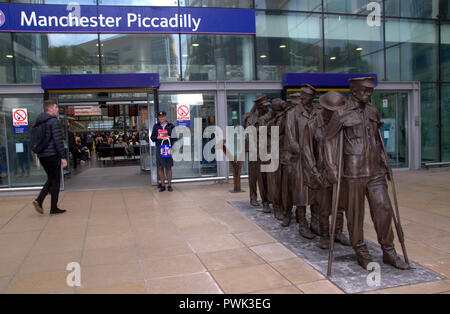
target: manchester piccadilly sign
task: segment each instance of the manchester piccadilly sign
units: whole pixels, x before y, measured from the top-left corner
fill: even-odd
[[[14,4],[0,4],[0,31],[17,32],[78,32],[123,33],[212,33],[235,34],[255,34],[255,10],[245,9],[201,8],[173,7],[97,6],[86,5],[82,6],[74,5],[40,5]]]

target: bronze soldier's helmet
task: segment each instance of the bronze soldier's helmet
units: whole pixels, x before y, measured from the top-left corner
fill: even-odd
[[[326,109],[332,111],[337,111],[341,106],[345,105],[346,99],[342,94],[334,91],[330,91],[323,95],[319,98],[320,105]]]

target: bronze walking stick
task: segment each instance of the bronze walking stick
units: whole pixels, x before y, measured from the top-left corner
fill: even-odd
[[[333,258],[335,230],[336,228],[337,213],[339,204],[339,200],[342,171],[343,147],[343,130],[341,130],[339,137],[339,144],[338,167],[338,172],[337,183],[333,184],[333,194],[332,213],[331,232],[329,250],[328,267],[327,276],[331,275],[332,266]]]
[[[389,173],[391,184],[395,207],[395,211],[392,212],[393,218],[394,223],[396,230],[402,249],[404,257],[405,262],[409,265],[409,259],[407,253],[405,244],[404,233],[401,225],[399,211],[398,202],[395,183],[393,175],[392,169],[389,164],[387,151],[384,142],[380,128],[378,131],[383,150],[385,156],[386,164],[387,169]]]

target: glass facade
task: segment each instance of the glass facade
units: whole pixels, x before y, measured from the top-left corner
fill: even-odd
[[[0,84],[39,84],[42,73],[133,73],[158,72],[162,82],[185,81],[280,81],[284,73],[294,72],[317,73],[376,73],[381,81],[421,81],[422,160],[426,162],[450,161],[450,3],[443,0],[284,0],[163,0],[78,0],[81,5],[203,7],[254,9],[256,17],[256,35],[192,34],[150,34],[12,33],[0,32]],[[10,107],[13,102],[20,103],[21,96],[14,99],[6,97],[1,99],[0,136],[0,172],[3,183],[20,186],[23,164],[23,175],[31,174],[33,184],[41,182],[40,171],[31,154],[13,152],[16,143],[26,143],[10,132]],[[374,95],[384,119],[400,124],[402,115],[407,113],[404,107],[404,97],[400,94]],[[255,95],[230,91],[227,95],[228,125],[234,125],[249,108]],[[207,125],[215,115],[215,95],[205,93],[202,104],[192,113],[202,117],[203,124]],[[403,143],[409,140],[401,137],[401,127],[396,139],[396,147],[389,157],[400,167],[406,164],[409,157]],[[217,175],[217,165],[200,163],[184,174],[181,168],[174,171],[184,177]],[[175,94],[160,94],[160,109],[171,113],[182,91]],[[12,3],[55,4],[70,4],[70,0],[13,0]],[[37,111],[42,110],[37,100],[26,99],[23,103],[36,104]],[[379,4],[380,16],[375,16],[377,8],[366,6],[372,2]],[[393,106],[387,109],[381,106],[385,98]],[[5,171],[9,157],[11,161],[9,172]]]

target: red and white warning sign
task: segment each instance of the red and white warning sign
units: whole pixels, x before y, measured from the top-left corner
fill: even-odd
[[[15,108],[12,110],[13,122],[13,126],[28,126],[28,120],[27,109],[25,108]]]
[[[177,120],[190,120],[190,109],[188,105],[177,105]]]

